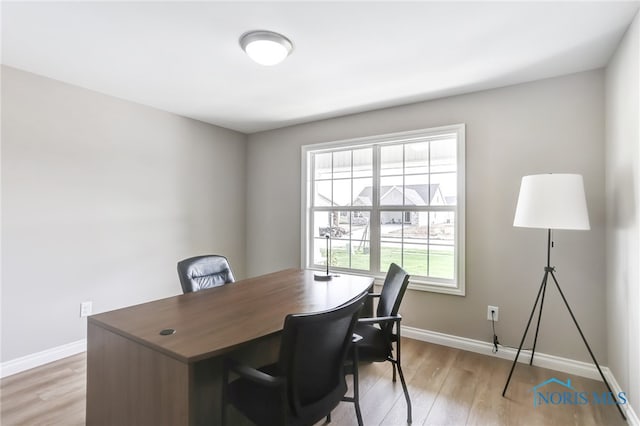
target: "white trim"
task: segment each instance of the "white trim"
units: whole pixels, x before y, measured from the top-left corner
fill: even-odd
[[[433,331],[425,330],[407,326],[402,326],[402,334],[407,337],[422,341],[438,344],[468,351],[497,357],[510,360],[514,359],[517,351],[516,349],[501,347],[497,353],[492,353],[493,345],[488,342],[445,334]],[[536,366],[550,369],[593,379],[599,380],[600,378],[596,368],[593,364],[547,354],[536,352],[534,360]],[[519,362],[528,363],[532,351],[522,350],[519,358]]]
[[[32,354],[4,362],[0,363],[0,378],[6,377],[64,358],[86,351],[87,343],[86,339],[84,339],[73,342]]]
[[[407,326],[401,326],[402,335],[409,338],[491,356],[512,360],[516,357],[517,349],[500,347],[497,353],[492,352],[493,347],[491,343]],[[536,352],[534,360],[536,366],[579,376],[601,381],[597,368],[593,364],[552,355]],[[640,421],[632,406],[628,403],[620,406],[627,418],[628,425],[640,426]],[[614,394],[618,393],[623,391],[609,368],[600,366],[602,371],[610,385]],[[522,350],[518,362],[528,363],[532,351]]]
[[[302,207],[300,210],[300,218],[301,234],[300,249],[301,253],[300,262],[300,267],[303,269],[307,268],[306,264],[309,258],[308,249],[308,241],[309,230],[307,206],[309,205],[308,196],[309,178],[308,149],[306,146],[301,146],[301,203]]]
[[[640,419],[636,413],[631,405],[628,403],[620,406],[627,419],[627,423],[632,426],[640,426]],[[614,394],[617,394],[624,391],[619,384],[611,371],[608,367],[601,368],[605,376],[611,387]]]
[[[403,143],[410,142],[415,139],[424,139],[424,132],[441,133],[449,131],[456,131],[461,126],[465,126],[464,122],[459,124],[447,125],[443,126],[386,134],[374,136],[369,136],[347,139],[325,142],[307,144],[302,146],[303,152],[322,150],[330,150],[344,146],[353,146],[385,143],[388,142],[394,142]]]

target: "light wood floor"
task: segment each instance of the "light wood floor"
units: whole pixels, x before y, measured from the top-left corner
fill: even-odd
[[[612,426],[625,424],[614,406],[579,405],[533,406],[532,387],[552,377],[565,381],[570,378],[575,389],[587,392],[606,392],[604,384],[595,381],[522,364],[517,365],[506,399],[500,396],[511,365],[509,361],[409,339],[403,339],[403,366],[413,404],[413,425],[601,425]],[[2,379],[0,383],[1,399],[1,424],[5,426],[22,425],[83,425],[85,416],[85,396],[86,362],[85,354],[81,354]],[[389,363],[362,365],[360,382],[362,411],[365,425],[406,425],[406,408],[400,382],[393,383],[391,379],[391,367]],[[332,414],[332,426],[350,426],[355,424],[355,415],[352,403],[341,403]],[[549,391],[564,391],[552,384]]]

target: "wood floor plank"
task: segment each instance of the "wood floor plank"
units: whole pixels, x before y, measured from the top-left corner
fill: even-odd
[[[456,350],[448,347],[437,345],[425,345],[418,341],[423,362],[415,373],[408,380],[408,386],[413,408],[413,423],[419,425],[425,422],[434,402],[455,359]],[[406,403],[404,398],[399,398],[383,420],[381,424],[390,426],[402,424],[406,421]]]
[[[605,409],[595,409],[593,405],[585,405],[576,410],[577,424],[588,426],[592,426],[604,424],[615,426],[619,425],[621,426],[627,424],[622,419],[616,407],[611,405]],[[597,392],[601,395],[608,391],[604,383],[577,377],[574,381],[576,388],[589,393]]]
[[[382,376],[361,400],[361,407],[365,424],[394,424],[396,418],[400,416],[400,422],[406,422],[406,403],[400,379],[398,373],[396,382],[393,382],[393,369],[391,363],[375,363],[384,366],[384,372]],[[411,384],[422,365],[430,358],[426,355],[427,347],[420,342],[410,339],[403,339],[402,346],[402,368],[411,396],[412,390]]]
[[[362,364],[359,369],[360,373],[359,387],[360,391],[360,401],[364,400],[363,399],[379,380],[384,380],[384,378],[390,370],[387,369],[385,365],[378,363],[372,363],[368,364]],[[355,418],[354,404],[343,401],[332,413],[332,424],[352,424]],[[352,395],[352,377],[348,377],[349,388],[348,395]]]
[[[508,375],[509,370],[511,363],[505,360],[486,357],[482,357],[475,360],[475,367],[479,374],[476,390],[469,414],[466,424],[470,425],[485,426],[506,424],[509,410],[509,401],[501,396],[504,380]]]
[[[459,363],[457,359],[462,353],[458,353],[456,360],[450,369],[429,413],[424,425],[465,425],[469,414],[479,380],[479,373],[466,366]]]
[[[379,380],[371,390],[361,401],[361,407],[365,424],[381,424],[387,414],[398,401],[404,401],[404,396],[401,384],[399,379],[395,382],[392,381],[392,371],[390,362],[384,364],[389,367],[383,379]]]
[[[500,395],[511,365],[511,361],[403,338],[402,353],[404,370],[412,400],[414,425],[513,425],[534,426],[538,425],[621,426],[625,424],[614,405],[585,404],[581,405],[546,405],[534,407],[532,387],[553,377],[565,382],[568,378],[577,391],[591,393],[608,391],[601,382],[524,364],[518,364],[505,399]],[[84,353],[5,378],[0,381],[0,422],[3,426],[46,425],[75,426],[85,423],[86,373],[86,357]],[[361,404],[365,425],[397,426],[406,424],[406,407],[400,381],[393,383],[390,363],[362,364],[360,371]],[[357,423],[353,403],[341,403],[332,414],[332,426],[352,426]],[[564,387],[552,383],[547,390],[563,392]]]
[[[0,383],[0,404],[1,408],[0,417],[0,422],[3,426],[24,425],[83,425],[85,421],[86,373],[86,354],[82,353],[2,379]]]

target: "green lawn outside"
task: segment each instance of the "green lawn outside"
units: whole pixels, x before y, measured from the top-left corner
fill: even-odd
[[[381,259],[382,270],[385,270],[390,263],[394,262],[402,266],[409,274],[414,275],[427,276],[448,279],[453,279],[454,275],[454,256],[453,251],[431,249],[428,253],[426,249],[404,249],[404,258],[399,248],[382,246]],[[336,248],[332,250],[332,258],[331,265],[334,266],[365,270],[369,270],[369,254],[358,251],[351,254],[351,265],[349,265],[349,252],[343,248]],[[322,255],[325,256],[325,251],[321,250]]]

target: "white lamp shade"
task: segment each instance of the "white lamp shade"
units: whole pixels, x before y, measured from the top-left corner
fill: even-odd
[[[537,175],[523,176],[513,225],[517,227],[576,230],[589,230],[590,228],[582,175],[576,174],[543,174]]]

